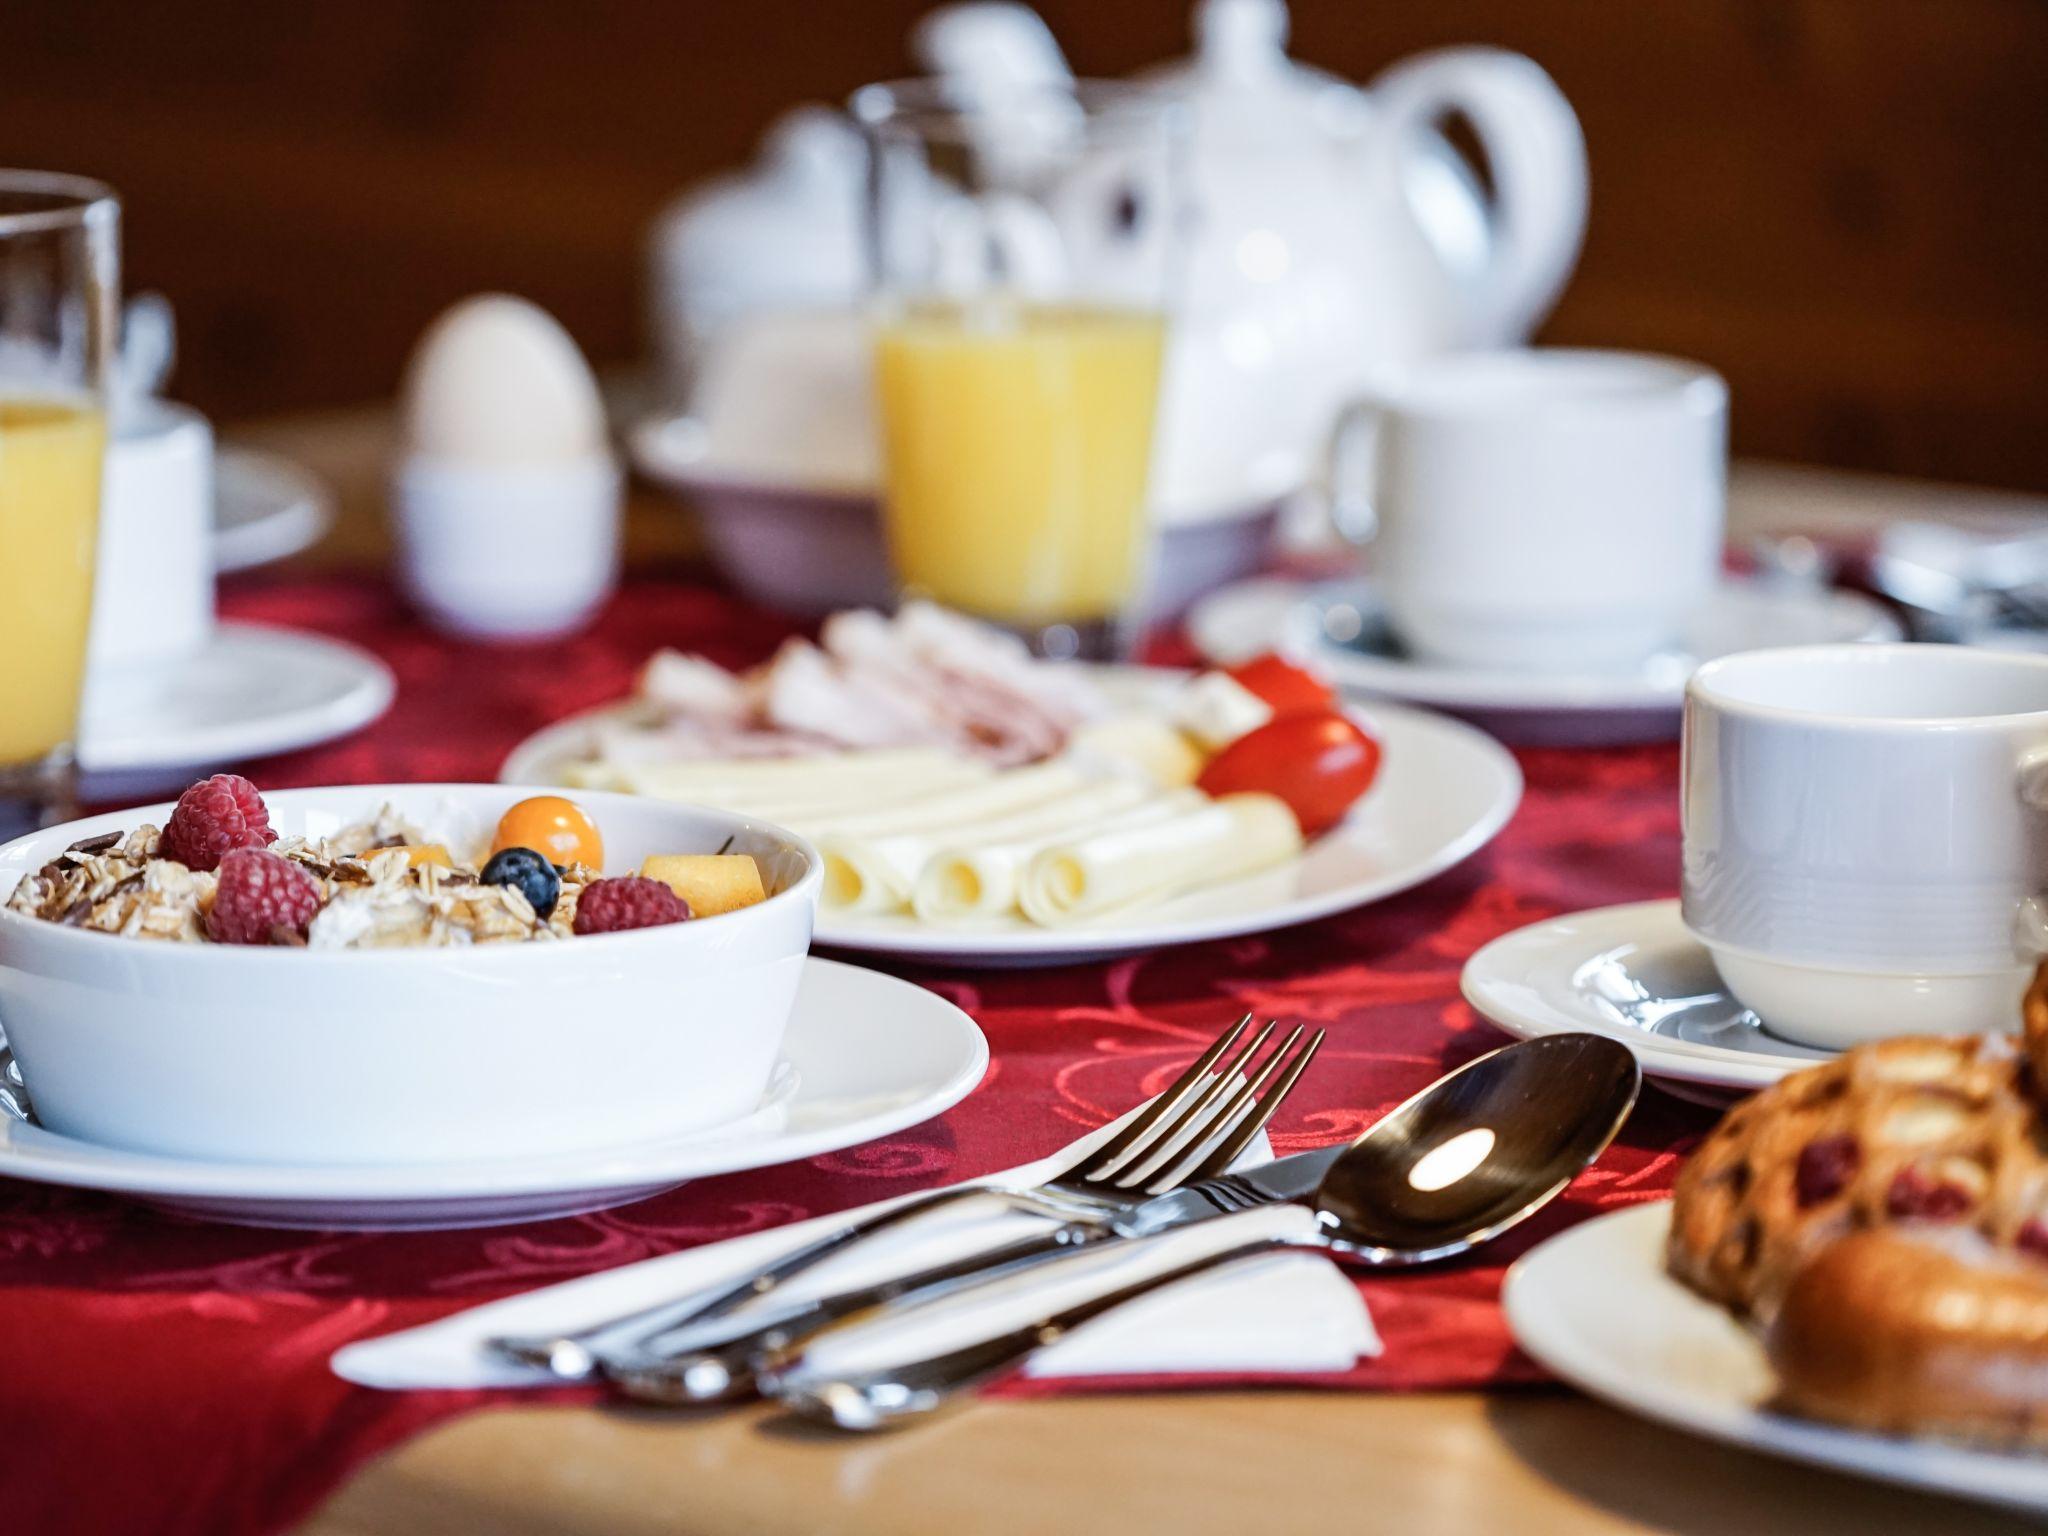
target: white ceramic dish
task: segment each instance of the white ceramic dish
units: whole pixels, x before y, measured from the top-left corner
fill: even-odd
[[[751,600],[777,610],[814,616],[850,607],[891,607],[897,590],[885,547],[878,501],[871,492],[778,483],[724,470],[708,462],[703,429],[688,417],[644,421],[631,437],[633,466],[649,480],[689,500],[719,572]],[[1282,502],[1269,500],[1197,518],[1162,521],[1146,608],[1153,621],[1177,617],[1199,598],[1262,570],[1271,552],[1281,520]]]
[[[298,464],[266,451],[221,444],[214,459],[213,567],[220,574],[242,571],[283,560],[318,543],[333,522],[332,498],[324,486]]]
[[[1589,1030],[1621,1040],[1633,1049],[1646,1075],[1665,1083],[1747,1093],[1833,1055],[1779,1039],[1726,991],[1707,952],[1683,927],[1676,900],[1600,908],[1533,924],[1491,942],[1472,956],[1462,972],[1462,994],[1475,1009],[1517,1038]]]
[[[861,915],[821,910],[817,943],[841,949],[981,967],[1042,966],[1087,962],[1163,947],[1284,928],[1393,896],[1445,871],[1481,849],[1508,822],[1520,800],[1522,779],[1514,759],[1489,737],[1467,726],[1422,712],[1389,706],[1373,708],[1368,721],[1386,751],[1381,779],[1341,825],[1315,840],[1300,858],[1263,873],[1086,925],[1053,929],[1015,918],[956,928],[931,927],[907,915]],[[503,782],[533,786],[558,783],[560,766],[579,752],[594,715],[562,721],[517,747],[500,772]]]
[[[532,1220],[624,1204],[694,1179],[813,1157],[902,1130],[943,1112],[979,1084],[988,1063],[987,1045],[971,1018],[932,992],[875,972],[813,958],[804,961],[777,1072],[755,1113],[717,1129],[588,1153],[424,1162],[399,1166],[235,1163],[131,1152],[77,1140],[0,1111],[0,1177],[129,1194],[183,1214],[247,1224],[332,1229],[442,1228]],[[373,1066],[356,1074],[357,1085],[374,1092],[377,1080]],[[537,1072],[533,1098],[545,1110],[547,1085]]]
[[[1747,1449],[1866,1477],[2048,1514],[2048,1460],[1859,1432],[1771,1412],[1765,1406],[1776,1384],[1759,1342],[1725,1311],[1691,1292],[1664,1273],[1662,1256],[1669,1225],[1669,1202],[1657,1202],[1612,1213],[1580,1224],[1544,1242],[1510,1269],[1503,1290],[1503,1305],[1516,1341],[1529,1355],[1569,1383],[1623,1410]]]
[[[706,1129],[752,1111],[770,1078],[808,944],[821,875],[817,853],[794,835],[729,814],[595,793],[579,798],[605,835],[607,872],[633,873],[647,854],[732,847],[756,855],[772,895],[761,904],[715,918],[586,939],[445,949],[339,951],[174,944],[82,931],[0,909],[0,1021],[45,1126],[102,1145],[195,1158],[362,1164],[574,1154]],[[264,797],[278,833],[319,836],[374,816],[384,804],[462,850],[482,843],[520,791],[492,785],[391,785],[285,791]],[[75,821],[0,846],[0,890],[7,890],[76,840],[168,817],[166,804]]]
[[[1795,644],[1897,639],[1898,627],[1878,604],[1858,595],[1839,591],[1781,591],[1753,581],[1727,578],[1687,621],[1681,647],[1629,668],[1606,672],[1533,673],[1422,663],[1403,654],[1387,627],[1371,584],[1355,579],[1313,584],[1267,577],[1228,588],[1199,603],[1188,616],[1189,634],[1205,656],[1224,665],[1276,648],[1313,656],[1348,692],[1442,709],[1483,725],[1502,739],[1525,745],[1603,745],[1674,739],[1679,731],[1685,683],[1699,662],[1737,651]]]
[[[111,800],[173,792],[218,767],[322,743],[348,734],[381,717],[395,694],[395,679],[382,661],[355,646],[323,636],[257,624],[222,623],[199,652],[158,662],[97,669],[88,681],[81,723],[79,757],[88,799]]]

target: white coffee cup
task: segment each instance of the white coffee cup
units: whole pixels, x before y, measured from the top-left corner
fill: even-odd
[[[1890,1035],[2012,1029],[2038,947],[2040,894],[2048,890],[2048,657],[1952,646],[1859,644],[1784,648],[1725,656],[1698,669],[1688,686],[1683,729],[1683,917],[1688,928],[1709,949],[1728,988],[1775,1032],[1802,1044],[1839,1048]]]
[[[95,668],[175,660],[203,648],[211,637],[215,619],[214,522],[214,438],[207,418],[187,407],[146,397],[120,413],[105,459],[89,656]]]
[[[1555,349],[1450,354],[1425,361],[1345,414],[1332,479],[1340,485],[1359,450],[1370,453],[1375,560],[1390,620],[1408,648],[1422,658],[1458,665],[1531,671],[1609,670],[1632,666],[1677,641],[1686,611],[1708,594],[1719,567],[1725,519],[1727,389],[1716,373],[1692,363],[1642,354]]]

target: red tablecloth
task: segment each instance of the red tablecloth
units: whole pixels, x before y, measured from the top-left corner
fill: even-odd
[[[1219,1024],[1245,1010],[1326,1026],[1330,1041],[1272,1129],[1281,1152],[1345,1139],[1418,1086],[1502,1038],[1458,998],[1459,966],[1484,941],[1535,919],[1578,908],[1670,894],[1677,870],[1676,750],[1523,753],[1529,793],[1513,825],[1482,855],[1406,897],[1297,929],[1092,966],[1016,973],[900,969],[967,1008],[987,1032],[994,1060],[983,1086],[943,1118],[881,1142],[783,1167],[706,1181],[621,1210],[519,1227],[425,1235],[306,1234],[240,1229],[168,1217],[119,1199],[0,1182],[0,1528],[26,1532],[266,1532],[289,1527],[365,1457],[432,1422],[490,1400],[484,1393],[381,1394],[344,1385],[326,1367],[335,1347],[544,1282],[1014,1164],[1053,1149],[1171,1079]],[[427,633],[368,580],[298,580],[238,587],[225,597],[228,614],[344,635],[382,654],[401,680],[393,712],[355,739],[263,764],[253,774],[265,787],[415,779],[489,779],[515,741],[564,714],[618,696],[652,646],[675,643],[736,664],[765,654],[786,625],[702,586],[647,578],[628,587],[590,635],[528,649],[466,647]],[[1533,1241],[1594,1209],[1666,1192],[1677,1147],[1706,1127],[1705,1112],[1649,1092],[1618,1145],[1553,1209],[1475,1264],[1362,1283],[1388,1347],[1382,1358],[1315,1382],[1335,1388],[1416,1389],[1523,1383],[1539,1373],[1510,1346],[1496,1301],[1502,1266]]]

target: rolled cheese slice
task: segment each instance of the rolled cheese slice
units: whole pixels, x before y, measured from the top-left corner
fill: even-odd
[[[1297,822],[1285,803],[1270,795],[1247,793],[1224,796],[1201,808],[1156,824],[1112,830],[1042,848],[1031,860],[1018,897],[1024,916],[1044,926],[1062,926],[1252,873],[1296,855],[1304,844]]]
[[[841,814],[903,804],[997,778],[996,770],[933,750],[889,750],[793,758],[705,760],[620,766],[612,781],[629,791],[655,798],[719,805],[795,805],[813,808],[812,815]]]
[[[1182,731],[1156,712],[1115,716],[1082,727],[1070,740],[1065,756],[1086,771],[1137,771],[1161,787],[1171,789],[1192,785],[1202,771],[1206,758]]]
[[[909,833],[988,820],[1058,801],[1095,781],[1071,764],[1051,761],[994,773],[983,779],[918,795],[912,800],[806,821],[801,829],[816,839],[835,834],[869,836]]]
[[[950,845],[1054,838],[1096,825],[1144,800],[1154,792],[1147,783],[1127,777],[1101,781],[1013,812],[972,821],[891,834],[828,833],[819,839],[825,865],[822,902],[830,907],[863,912],[898,911],[908,906],[920,875],[939,847]]]
[[[1034,855],[1047,846],[1083,836],[1156,824],[1204,807],[1210,802],[1197,790],[1185,789],[1154,796],[1073,826],[1028,836],[1012,836],[973,843],[949,841],[926,861],[912,890],[911,907],[920,920],[936,924],[957,924],[1000,916],[1016,910],[1023,875]]]

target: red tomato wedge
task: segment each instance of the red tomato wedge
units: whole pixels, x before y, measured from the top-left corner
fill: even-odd
[[[1316,835],[1339,822],[1376,779],[1382,756],[1380,744],[1347,716],[1332,710],[1283,714],[1232,743],[1211,760],[1197,782],[1200,789],[1211,796],[1260,791],[1278,797],[1290,806],[1305,836]]]
[[[1267,704],[1277,716],[1304,711],[1329,711],[1335,706],[1336,696],[1330,685],[1316,673],[1275,653],[1269,652],[1228,669],[1227,674],[1241,686]]]

